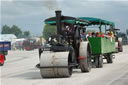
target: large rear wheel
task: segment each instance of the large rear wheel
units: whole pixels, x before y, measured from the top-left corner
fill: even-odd
[[[90,71],[92,66],[91,59],[91,53],[89,44],[86,42],[82,42],[80,43],[80,47],[79,51],[80,49],[79,53],[80,51],[79,56],[80,67],[82,72],[89,72]]]

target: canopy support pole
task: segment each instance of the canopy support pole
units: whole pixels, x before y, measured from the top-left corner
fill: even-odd
[[[105,35],[106,33],[106,23],[105,25]]]
[[[100,24],[99,28],[100,34],[100,38],[101,36],[101,19],[100,21],[99,25]]]

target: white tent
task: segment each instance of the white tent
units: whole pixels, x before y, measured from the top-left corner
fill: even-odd
[[[0,40],[3,41],[11,41],[11,43],[17,42],[16,41],[17,37],[13,34],[0,34]]]

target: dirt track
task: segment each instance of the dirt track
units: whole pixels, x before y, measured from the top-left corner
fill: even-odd
[[[32,51],[9,51],[9,53],[7,57],[7,61],[6,61],[4,66],[2,67],[0,67],[1,74],[0,75],[0,84],[3,85],[128,85],[128,46],[124,46],[124,52],[119,53],[115,54],[114,64],[106,64],[106,61],[104,61],[104,65],[103,68],[93,68],[90,73],[80,73],[82,72],[78,69],[73,70],[73,73],[71,77],[69,78],[57,78],[43,79],[41,78],[39,69],[35,68],[35,65],[39,62],[38,57],[38,50]]]

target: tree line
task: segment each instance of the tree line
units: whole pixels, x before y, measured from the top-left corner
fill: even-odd
[[[18,26],[14,25],[11,27],[7,25],[3,25],[2,27],[1,34],[14,34],[14,35],[18,37],[16,38],[22,38],[29,37],[30,36],[30,32],[28,31],[22,31]]]

